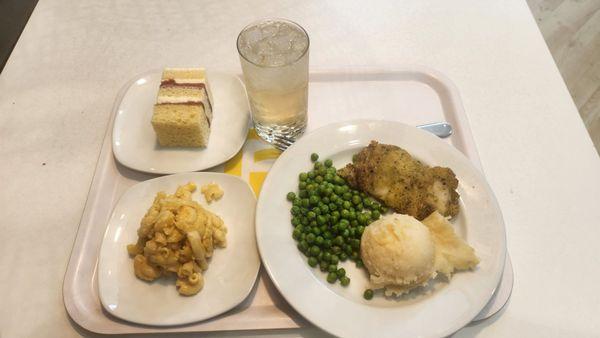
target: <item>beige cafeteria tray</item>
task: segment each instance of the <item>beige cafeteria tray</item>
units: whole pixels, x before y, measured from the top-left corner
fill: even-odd
[[[112,153],[111,136],[114,118],[123,97],[141,76],[135,78],[120,91],[111,115],[108,129],[106,133],[64,280],[63,295],[65,306],[72,320],[83,329],[96,333],[109,334],[187,332],[297,328],[311,325],[292,309],[278,292],[265,272],[261,269],[258,280],[252,292],[242,304],[228,312],[210,320],[181,326],[157,327],[134,324],[111,316],[103,309],[99,300],[96,274],[98,254],[108,219],[117,200],[127,188],[138,182],[149,179],[155,176],[134,171],[117,163]],[[451,82],[438,72],[422,67],[413,66],[399,69],[378,69],[362,67],[311,72],[309,90],[309,120],[308,131],[333,122],[361,118],[395,120],[414,125],[445,121],[451,123],[454,129],[453,135],[446,140],[470,158],[476,166],[480,168],[479,158],[457,90]],[[486,307],[475,320],[485,319],[500,310],[511,294],[513,277],[510,261],[507,255],[503,279]],[[242,150],[243,158],[256,158],[257,140],[249,138]],[[225,167],[219,166],[211,171],[223,171]],[[246,172],[240,170],[241,175],[248,179]],[[263,144],[257,147],[268,147]]]

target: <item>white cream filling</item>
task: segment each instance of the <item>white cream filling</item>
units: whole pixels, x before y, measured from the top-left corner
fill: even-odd
[[[158,104],[169,103],[179,103],[192,102],[196,103],[205,101],[201,98],[203,97],[195,96],[166,96],[160,95],[162,96],[158,96],[157,101]]]

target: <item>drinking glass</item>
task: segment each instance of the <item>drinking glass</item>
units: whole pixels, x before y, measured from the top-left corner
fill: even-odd
[[[306,129],[307,121],[309,38],[305,30],[299,25],[291,21],[283,19],[265,19],[250,24],[243,29],[237,38],[237,45],[251,109],[253,123],[257,134],[263,139],[281,149],[285,149],[295,141]]]

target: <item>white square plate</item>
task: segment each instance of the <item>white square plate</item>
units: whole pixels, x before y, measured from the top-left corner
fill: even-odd
[[[157,174],[169,174],[204,170],[220,164],[228,160],[236,154],[245,142],[249,123],[249,110],[244,86],[240,79],[233,74],[214,72],[206,72],[213,98],[213,117],[208,145],[206,148],[195,148],[163,147],[158,144],[156,135],[151,124],[153,109],[161,79],[161,71],[155,71],[145,74],[134,81],[126,91],[118,108],[114,123],[112,138],[114,155],[120,163],[134,170]]]
[[[98,280],[100,299],[104,308],[111,314],[122,319],[140,324],[164,326],[184,324],[208,319],[231,309],[242,302],[251,291],[256,280],[260,264],[254,231],[254,220],[256,199],[249,185],[237,177],[216,173],[185,173],[152,179],[137,184],[126,191],[118,201],[109,221],[100,251],[98,270]],[[152,203],[157,192],[163,191],[169,194],[174,193],[177,187],[189,182],[195,183],[199,188],[192,194],[192,198],[222,218],[228,230],[227,237],[227,248],[216,248],[207,269],[204,273],[204,287],[198,294],[188,297],[179,295],[173,279],[162,278],[149,283],[141,280],[134,275],[133,261],[128,255],[126,246],[137,241],[137,231],[140,221]],[[200,186],[212,182],[217,183],[226,192],[220,200],[207,205],[199,190]]]

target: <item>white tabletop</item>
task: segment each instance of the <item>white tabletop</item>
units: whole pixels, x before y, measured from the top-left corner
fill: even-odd
[[[597,316],[600,311],[600,265],[595,251],[600,234],[600,223],[597,211],[600,204],[600,160],[524,0],[488,1],[457,0],[389,1],[191,1],[114,1],[40,0],[0,77],[0,210],[3,222],[0,232],[0,337],[86,335],[70,322],[62,301],[61,284],[115,96],[122,85],[136,74],[165,66],[203,65],[215,69],[240,69],[234,40],[245,23],[268,15],[289,18],[305,26],[311,38],[311,67],[337,67],[343,65],[395,66],[417,63],[434,68],[449,76],[460,90],[488,180],[498,197],[507,225],[508,246],[516,276],[511,301],[501,314],[460,331],[456,336],[593,336],[600,332]],[[317,330],[278,332],[285,335],[315,335]]]

